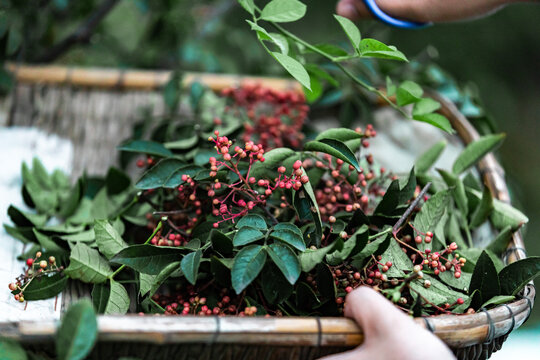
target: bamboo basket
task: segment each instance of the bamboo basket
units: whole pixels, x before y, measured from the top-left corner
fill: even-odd
[[[125,315],[121,316],[98,316],[99,341],[89,358],[102,359],[116,358],[123,356],[158,359],[250,359],[258,357],[262,359],[313,359],[326,355],[351,349],[363,343],[363,332],[351,319],[307,317],[287,318],[267,318],[156,316]],[[0,104],[10,114],[1,126],[36,126],[72,139],[75,146],[74,177],[86,169],[91,173],[99,173],[115,160],[101,154],[110,154],[122,139],[129,136],[135,107],[154,101],[160,97],[159,91],[171,74],[166,72],[66,68],[50,66],[37,67],[8,65],[18,83],[11,95]],[[417,323],[431,331],[445,342],[454,352],[458,359],[485,359],[500,348],[510,332],[523,324],[530,316],[535,296],[535,288],[531,281],[513,303],[469,315],[443,315],[414,319]],[[13,323],[0,323],[0,335],[19,340],[30,348],[44,350],[51,349],[57,322],[51,321],[44,323],[23,322]],[[249,83],[257,83],[277,89],[291,89],[302,91],[296,82],[278,79],[206,74],[186,74],[185,82],[200,81],[217,92],[225,87]],[[478,165],[479,174],[496,199],[509,203],[510,199],[503,170],[493,155],[489,153]],[[452,103],[434,93],[428,94],[443,104],[440,112],[448,118],[464,143],[468,144],[479,137],[477,131]],[[516,232],[513,237],[504,256],[504,263],[510,263],[526,257],[521,232]],[[73,299],[89,294],[87,289],[73,281],[63,295],[65,308]],[[99,141],[86,141],[93,133]],[[56,100],[55,107],[49,106],[52,100]],[[63,97],[70,100],[59,101]]]

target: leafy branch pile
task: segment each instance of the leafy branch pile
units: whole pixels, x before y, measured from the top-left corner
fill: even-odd
[[[150,313],[216,315],[340,315],[345,295],[359,285],[372,286],[414,316],[469,312],[513,299],[526,282],[538,274],[539,259],[533,257],[504,267],[500,259],[513,232],[528,221],[518,210],[498,201],[475,178],[469,168],[503,141],[503,135],[488,135],[469,145],[456,160],[451,172],[438,170],[440,177],[429,171],[446,146],[441,141],[419,158],[412,172],[400,177],[379,166],[369,152],[369,139],[377,135],[371,124],[362,129],[330,129],[306,141],[299,130],[308,110],[299,95],[251,86],[224,90],[222,98],[193,84],[190,96],[183,99],[194,107],[188,118],[173,120],[148,130],[152,139],[163,138],[165,143],[148,140],[132,140],[119,147],[126,154],[144,154],[146,158],[131,159],[146,169],[134,186],[125,173],[112,167],[104,179],[81,178],[72,187],[65,175],[57,171],[49,175],[36,159],[31,168],[23,164],[23,196],[32,213],[12,207],[7,211],[15,226],[4,225],[8,233],[27,244],[25,272],[9,286],[18,302],[54,297],[64,289],[68,278],[92,284],[92,299],[97,313],[122,314],[131,311]],[[488,226],[498,231],[492,242],[480,248],[472,247],[475,229]],[[280,141],[297,142],[299,150],[272,146]],[[263,127],[271,129],[264,138],[252,129]]]

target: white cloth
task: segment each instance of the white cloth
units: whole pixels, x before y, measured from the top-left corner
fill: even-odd
[[[38,157],[49,172],[58,169],[70,174],[74,147],[70,142],[53,135],[49,135],[40,130],[32,128],[0,128],[0,223],[12,224],[7,214],[8,207],[12,204],[23,210],[27,210],[24,204],[21,193],[21,166],[24,161],[31,166],[33,157]],[[1,226],[0,232],[0,301],[0,312],[3,321],[35,320],[46,319],[58,319],[60,315],[61,299],[60,295],[55,309],[55,299],[42,300],[29,302],[25,311],[25,304],[15,301],[8,288],[8,284],[23,272],[24,262],[15,259],[22,252],[23,244],[19,241],[10,237]]]

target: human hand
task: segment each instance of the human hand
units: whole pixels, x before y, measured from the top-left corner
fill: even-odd
[[[527,0],[416,0],[376,0],[377,3],[381,10],[394,17],[409,20],[423,22],[446,22],[484,16],[497,10],[508,3],[519,2],[523,2]],[[354,20],[370,18],[371,14],[364,4],[363,0],[340,0],[337,5],[336,12],[340,15]]]
[[[356,349],[343,353],[326,357],[319,360],[370,360],[374,359],[427,360],[435,359],[442,360],[456,359],[449,348],[437,337],[417,324],[408,316],[395,307],[392,303],[375,291],[368,287],[359,287],[346,297],[345,315],[355,320],[361,328],[364,334],[364,343]]]

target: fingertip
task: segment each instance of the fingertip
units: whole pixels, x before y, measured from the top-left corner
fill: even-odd
[[[348,18],[352,20],[355,20],[359,18],[359,14],[357,9],[353,2],[349,0],[342,0],[337,3],[336,8],[336,13],[341,16]]]

